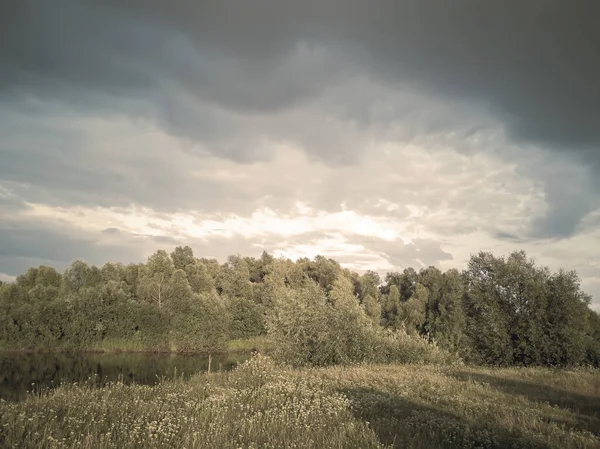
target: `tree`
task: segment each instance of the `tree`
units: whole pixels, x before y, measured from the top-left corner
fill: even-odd
[[[215,289],[215,283],[213,279],[210,275],[207,268],[200,260],[196,259],[192,264],[187,265],[185,271],[191,288],[194,293],[212,293]]]
[[[114,281],[119,282],[124,279],[123,266],[119,263],[108,262],[102,266],[101,271],[101,275],[103,283],[104,282]]]
[[[177,347],[178,351],[189,352],[222,352],[226,350],[229,324],[226,311],[216,292],[192,296],[184,303],[180,303],[179,308],[171,319],[172,337],[172,343]]]
[[[501,281],[502,291],[500,297],[510,317],[510,329],[513,351],[514,363],[526,365],[536,365],[540,363],[548,343],[545,327],[548,306],[547,299],[547,290],[550,273],[549,268],[536,266],[535,261],[527,258],[524,251],[510,253],[504,264],[504,275]]]
[[[37,268],[31,268],[23,275],[17,277],[16,282],[18,297],[22,300],[32,302],[47,302],[55,300],[59,295],[62,282],[62,277],[54,268],[46,266],[40,266]]]
[[[241,297],[232,297],[225,301],[230,323],[229,334],[230,338],[234,339],[238,339],[261,335],[265,333],[265,311],[263,306],[250,299]]]
[[[186,267],[187,267],[195,263],[195,259],[194,257],[192,248],[188,246],[183,247],[179,246],[171,253],[171,258],[176,269],[180,269],[186,271]]]
[[[473,255],[469,261],[467,270],[464,274],[466,282],[466,293],[464,297],[464,308],[466,314],[469,318],[467,322],[466,331],[474,349],[473,358],[477,362],[496,365],[511,365],[514,360],[510,329],[511,319],[507,305],[501,298],[504,290],[501,280],[504,274],[504,261],[490,253],[480,252],[478,255]]]
[[[367,315],[373,322],[373,324],[379,325],[381,321],[382,308],[378,301],[374,297],[369,294],[365,298],[362,304]]]
[[[410,335],[422,333],[426,317],[426,308],[428,300],[428,291],[422,284],[417,283],[414,289],[413,295],[406,301],[400,303],[397,320],[401,321],[401,325]]]
[[[246,261],[238,255],[229,257],[227,263],[222,266],[221,269],[217,284],[221,294],[222,295],[232,298],[241,298],[252,299],[252,289],[248,265]]]
[[[327,258],[321,255],[315,257],[314,261],[302,261],[300,264],[308,277],[316,282],[324,289],[326,293],[330,292],[337,277],[341,274],[342,270],[339,264],[335,261]]]
[[[123,267],[123,279],[127,285],[129,290],[128,290],[131,295],[137,297],[138,288],[140,275],[143,271],[144,264],[129,264]]]
[[[384,325],[389,328],[396,329],[400,328],[401,323],[399,315],[400,313],[400,293],[398,288],[396,285],[392,284],[389,288],[388,294],[384,296],[382,311],[383,321]]]
[[[102,283],[102,275],[100,269],[94,265],[90,266],[84,261],[76,260],[66,269],[63,275],[63,288],[66,287],[66,291],[70,293],[76,293],[82,288],[94,288]]]
[[[185,271],[181,269],[176,269],[173,273],[166,286],[165,291],[165,296],[170,311],[175,312],[179,309],[183,309],[185,304],[193,298],[193,292],[189,284]]]
[[[600,314],[592,310],[589,310],[589,335],[587,353],[587,363],[593,366],[598,367],[600,366]]]
[[[548,303],[547,312],[547,325],[546,330],[548,338],[548,343],[544,351],[544,363],[554,365],[571,365],[578,364],[584,361],[586,356],[586,351],[589,346],[588,337],[590,333],[590,315],[588,307],[591,300],[589,296],[580,290],[580,279],[575,271],[560,270],[548,279],[547,299]]]
[[[406,302],[413,296],[419,277],[418,273],[412,268],[405,268],[402,273],[395,272],[387,273],[385,280],[385,284],[382,289],[384,293],[388,293],[393,284],[397,287],[400,294],[400,302]]]
[[[425,332],[440,346],[448,350],[457,351],[466,345],[465,334],[466,319],[463,309],[464,281],[462,276],[457,270],[453,269],[443,273],[436,269],[428,269],[420,274],[422,283],[429,289],[429,297]]]
[[[179,246],[171,253],[171,257],[175,269],[179,269],[184,271],[187,277],[188,282],[194,293],[211,293],[215,286],[214,280],[210,275],[205,264],[201,260],[194,257],[192,249],[188,246],[183,247]]]
[[[275,307],[269,313],[268,332],[274,344],[274,352],[275,356],[292,364],[319,366],[362,361],[373,355],[375,329],[354,296],[353,287],[348,279],[341,277],[332,286],[330,293],[326,294],[323,288],[312,280],[301,284],[299,288],[292,288],[274,279],[267,281],[276,299]]]
[[[139,281],[137,294],[139,298],[148,302],[154,303],[161,309],[165,301],[169,300],[170,292],[170,282],[175,270],[172,260],[164,250],[159,250],[147,259],[148,260],[142,271]]]
[[[245,257],[244,259],[248,265],[249,271],[249,278],[252,283],[260,283],[264,282],[264,277],[268,274],[270,267],[271,263],[275,260],[273,256],[269,254],[264,250],[259,260],[252,257]]]

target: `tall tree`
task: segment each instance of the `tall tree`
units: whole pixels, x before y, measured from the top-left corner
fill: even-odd
[[[70,264],[70,266],[64,271],[63,278],[64,284],[66,291],[76,293],[79,289],[90,285],[91,271],[89,265],[85,261],[77,260]]]
[[[400,293],[397,285],[393,284],[389,288],[388,294],[383,296],[383,303],[382,312],[383,324],[387,327],[394,329],[397,329],[401,327],[400,310]]]
[[[179,246],[171,253],[171,258],[176,269],[181,269],[185,271],[188,266],[194,264],[195,260],[192,248],[188,246],[183,247]]]
[[[504,261],[490,253],[480,252],[469,259],[468,268],[464,274],[466,282],[466,293],[464,299],[465,312],[469,318],[466,329],[467,333],[473,345],[473,359],[478,362],[497,365],[511,365],[514,359],[510,328],[511,324],[510,312],[501,297],[505,288],[502,284],[501,280],[504,275]]]
[[[406,301],[400,303],[398,314],[398,319],[401,323],[401,326],[410,334],[419,334],[423,332],[426,318],[426,310],[429,292],[421,283],[415,283],[413,295]]]
[[[548,343],[547,348],[544,352],[545,363],[555,365],[566,365],[579,364],[585,359],[590,331],[590,316],[588,306],[592,299],[580,289],[580,279],[575,271],[560,270],[549,278],[547,294],[548,305],[547,314],[547,323]]]
[[[428,287],[430,294],[428,303],[426,332],[442,347],[454,351],[459,350],[465,343],[465,334],[466,318],[463,309],[462,301],[464,293],[464,279],[457,270],[453,269],[440,275],[440,271],[429,272],[430,276],[422,278],[422,282]]]
[[[138,297],[142,300],[156,304],[159,309],[161,309],[170,296],[170,283],[175,270],[173,262],[165,250],[159,250],[148,258],[147,264],[143,267],[138,286]]]

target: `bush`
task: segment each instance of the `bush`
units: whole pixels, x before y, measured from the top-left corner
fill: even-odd
[[[193,352],[216,353],[225,352],[227,348],[227,335],[228,321],[225,309],[218,299],[209,294],[207,295],[194,295],[187,304],[179,306],[177,312],[173,314],[171,321],[171,341],[179,352]]]
[[[374,325],[352,294],[352,286],[346,278],[339,278],[334,284],[330,294],[326,295],[323,289],[310,280],[301,287],[292,289],[280,284],[272,287],[277,291],[277,301],[268,323],[269,335],[273,345],[273,355],[276,359],[295,366],[323,366],[340,364],[397,362],[402,363],[438,363],[459,362],[458,357],[429,343],[420,337],[407,335],[404,331],[391,332]]]

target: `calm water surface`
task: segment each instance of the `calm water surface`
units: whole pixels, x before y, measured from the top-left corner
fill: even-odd
[[[168,379],[174,376],[187,378],[194,373],[208,371],[208,356],[200,355],[123,353],[117,354],[66,353],[52,354],[0,352],[0,398],[11,401],[24,399],[29,391],[56,387],[62,382],[76,382],[89,381],[90,377],[100,384],[121,379],[126,383],[133,383],[151,385],[156,384],[160,378]],[[211,371],[228,370],[249,357],[249,355],[236,355],[212,357]]]

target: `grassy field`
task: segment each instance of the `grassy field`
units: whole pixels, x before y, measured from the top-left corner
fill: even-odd
[[[80,385],[68,385],[48,393],[33,395],[22,403],[0,403],[0,447],[119,447],[236,448],[364,448],[392,447],[403,448],[600,448],[600,373],[591,370],[501,369],[407,365],[384,365],[295,370],[276,366],[267,357],[257,356],[233,372],[197,376],[188,381],[178,380],[164,382],[155,387],[114,385],[101,389]]]

